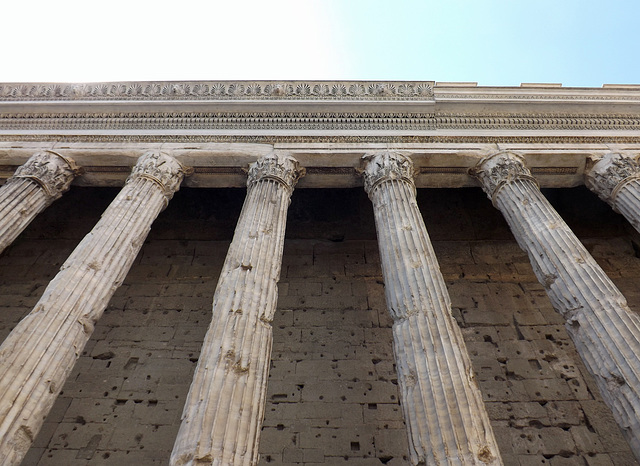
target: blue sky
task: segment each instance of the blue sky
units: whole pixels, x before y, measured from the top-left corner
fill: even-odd
[[[600,86],[606,83],[640,83],[640,3],[636,0],[582,1],[572,0],[456,0],[442,1],[394,0],[287,0],[181,1],[113,0],[99,4],[80,0],[26,0],[3,5],[5,47],[0,72],[0,82],[30,81],[81,82],[131,80],[324,79],[474,81],[482,85],[518,85],[522,82],[554,82],[569,86]]]

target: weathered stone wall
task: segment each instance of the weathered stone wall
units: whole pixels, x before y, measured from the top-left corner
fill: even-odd
[[[362,190],[299,190],[293,193],[281,279],[266,413],[260,448],[261,464],[408,465],[406,435],[399,404],[391,337],[391,320],[387,314],[370,204]],[[160,215],[122,288],[115,294],[23,465],[166,464],[179,426],[179,418],[211,312],[211,298],[244,196],[244,190],[184,190],[178,193],[167,210]],[[453,301],[454,315],[463,329],[469,352],[506,465],[615,465],[636,464],[613,419],[599,397],[595,385],[580,362],[559,318],[534,276],[525,254],[518,248],[504,221],[478,188],[451,190],[420,190],[419,202]],[[115,195],[116,190],[75,188],[45,212],[0,258],[0,339],[30,310],[59,267]],[[640,310],[637,282],[640,266],[630,227],[594,196],[583,189],[548,191],[553,203],[628,299],[632,309]]]

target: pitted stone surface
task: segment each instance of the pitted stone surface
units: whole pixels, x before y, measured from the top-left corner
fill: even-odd
[[[349,190],[297,190],[292,199],[279,293],[279,305],[274,320],[274,349],[260,449],[262,465],[324,464],[332,465],[367,464],[408,465],[406,434],[399,404],[392,348],[391,319],[387,313],[370,203],[362,189]],[[23,464],[27,466],[155,464],[166,466],[211,311],[212,295],[244,197],[244,191],[182,189],[156,221],[123,286],[114,295]],[[628,446],[586,372],[547,297],[535,277],[525,253],[517,246],[503,219],[477,188],[449,190],[418,190],[418,198],[452,301],[454,315],[460,324],[505,464],[636,464]],[[0,339],[31,309],[78,241],[93,227],[118,190],[75,188],[46,211],[0,257]],[[640,312],[640,295],[637,288],[640,263],[622,219],[583,188],[545,192],[556,208],[629,301],[632,311]],[[54,241],[44,233],[52,229],[57,233]],[[566,443],[560,449],[556,438]]]
[[[256,465],[258,458],[258,444],[264,409],[272,343],[272,325],[278,297],[277,286],[280,274],[287,215],[292,189],[301,173],[296,160],[290,157],[274,154],[261,158],[250,167],[247,195],[214,295],[212,321],[207,331],[199,360],[183,412],[181,425],[170,460],[171,465],[198,465],[204,462],[214,465]]]
[[[604,400],[608,405],[636,455],[640,459],[640,341],[640,318],[629,309],[625,298],[541,192],[521,157],[508,153],[499,153],[481,160],[475,170],[484,190],[504,216],[520,246],[528,253],[536,277],[547,293],[554,307],[565,320],[565,325],[586,367],[594,378]]]
[[[27,452],[81,352],[117,288],[121,285],[156,217],[166,205],[166,199],[155,184],[142,177],[138,177],[124,187],[105,211],[96,225],[83,239],[63,264],[59,272],[47,286],[42,296],[33,309],[10,333],[0,347],[0,461],[5,464],[18,464]],[[184,173],[180,171],[174,175],[177,179],[172,188],[177,190]],[[147,166],[149,155],[141,156],[136,167]]]
[[[490,423],[476,382],[472,374],[471,365],[460,329],[452,316],[450,299],[426,228],[415,198],[415,185],[410,177],[414,166],[408,157],[388,152],[380,152],[365,158],[365,187],[373,204],[387,305],[393,321],[394,349],[404,415],[408,430],[411,463],[415,465],[426,464],[459,465],[502,464]]]

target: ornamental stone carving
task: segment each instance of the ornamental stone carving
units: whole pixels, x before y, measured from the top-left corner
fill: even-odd
[[[57,199],[70,188],[71,183],[75,177],[79,174],[80,170],[73,160],[60,154],[50,150],[46,150],[35,154],[27,160],[27,162],[18,168],[14,174],[13,179],[27,178],[32,180],[39,184],[43,189],[51,202]]]
[[[388,151],[365,154],[361,160],[363,165],[362,174],[364,178],[364,186],[365,190],[370,197],[373,191],[380,183],[390,180],[402,180],[406,181],[412,185],[415,193],[415,187],[413,179],[415,172],[413,164],[410,158],[400,152]]]
[[[259,181],[265,179],[273,179],[279,182],[291,192],[299,179],[305,175],[305,169],[301,167],[296,159],[287,154],[274,152],[263,157],[251,165],[248,171],[248,175],[247,186],[250,188]]]
[[[163,191],[167,203],[178,189],[183,177],[191,174],[192,170],[185,167],[174,158],[164,153],[155,151],[149,151],[142,156],[133,168],[131,173],[127,179],[126,184],[130,183],[137,178],[146,178],[158,184]]]
[[[28,84],[0,84],[0,100],[138,100],[142,98],[147,100],[196,99],[206,100],[277,99],[287,99],[392,100],[431,100],[434,94],[432,81],[394,82],[305,81],[269,81],[171,82],[128,82],[88,84],[81,83],[71,84],[40,83]]]
[[[514,153],[508,152],[500,152],[483,159],[477,166],[470,169],[469,174],[479,179],[483,189],[495,205],[495,198],[500,189],[505,185],[520,179],[527,179],[532,181],[538,186],[537,180],[532,176],[530,170],[525,166],[524,158]]]
[[[585,173],[585,183],[589,189],[597,193],[600,198],[606,202],[614,206],[617,195],[623,186],[634,180],[640,180],[640,164],[637,157],[625,154],[617,153],[609,153],[600,158],[593,159],[593,165]]]

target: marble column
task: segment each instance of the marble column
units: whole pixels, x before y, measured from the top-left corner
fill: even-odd
[[[450,299],[422,217],[417,205],[413,180],[413,165],[410,159],[398,153],[380,152],[364,157],[364,170],[365,188],[373,204],[388,309],[393,319],[394,348],[402,406],[408,430],[411,462],[415,465],[459,465],[502,464],[500,456],[460,329],[452,315]]]
[[[602,157],[593,159],[585,172],[585,185],[603,200],[611,205],[616,212],[621,213],[640,233],[640,164],[637,157],[616,153],[608,153]]]
[[[520,156],[510,153],[498,153],[482,160],[470,173],[480,180],[485,192],[504,216],[521,248],[527,252],[538,280],[544,286],[553,306],[566,319],[566,328],[587,368],[594,377],[604,400],[610,408],[636,456],[640,458],[640,320],[629,308],[623,296],[539,190],[538,185]]]
[[[0,253],[15,240],[36,216],[68,190],[79,170],[72,159],[63,156],[53,151],[46,150],[33,155],[22,165],[17,169],[15,173],[0,189]]]
[[[29,448],[70,372],[114,292],[122,283],[141,247],[157,215],[163,210],[183,179],[185,169],[173,158],[163,153],[149,152],[139,159],[124,187],[106,210],[94,228],[80,243],[62,266],[60,271],[47,287],[35,307],[13,330],[0,347],[0,465],[18,465]]]
[[[248,190],[232,243],[228,252],[213,299],[213,316],[203,344],[199,360],[182,415],[182,421],[170,461],[171,465],[256,465],[258,460],[258,441],[265,408],[266,389],[272,342],[272,322],[277,302],[277,285],[281,267],[287,211],[295,184],[303,172],[295,159],[286,155],[273,153],[252,164],[249,170]]]

